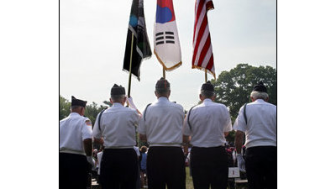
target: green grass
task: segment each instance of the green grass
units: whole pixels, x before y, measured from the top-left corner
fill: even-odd
[[[193,181],[191,176],[190,175],[190,168],[188,167],[186,167],[186,189],[194,189],[193,185]],[[244,188],[246,187],[241,187]],[[239,188],[241,188],[240,186]]]
[[[193,184],[192,177],[190,175],[190,171],[189,167],[186,167],[186,189],[194,189]]]
[[[190,171],[189,167],[186,167],[186,189],[194,189],[193,184],[192,177],[190,175]]]

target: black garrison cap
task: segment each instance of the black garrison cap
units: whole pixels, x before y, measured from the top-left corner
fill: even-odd
[[[155,88],[157,91],[163,91],[170,90],[170,84],[167,80],[162,77],[161,76],[160,80],[157,81]]]
[[[212,82],[208,81],[202,85],[201,90],[201,91],[214,92],[214,86],[210,83]]]
[[[254,85],[253,91],[263,92],[267,93],[267,90],[262,81],[260,81],[255,87]]]
[[[85,101],[78,99],[73,96],[72,95],[71,106],[80,106],[85,108],[87,101]]]
[[[125,95],[125,88],[120,85],[121,86],[119,86],[115,84],[114,84],[112,88],[111,89],[111,96],[124,95]]]

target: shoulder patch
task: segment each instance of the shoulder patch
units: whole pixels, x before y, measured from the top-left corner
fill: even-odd
[[[92,126],[92,124],[90,120],[86,120],[85,123],[87,126]]]

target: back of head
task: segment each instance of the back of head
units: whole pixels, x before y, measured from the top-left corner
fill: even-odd
[[[73,96],[71,98],[71,110],[72,112],[76,112],[82,114],[84,114],[84,110],[82,113],[82,108],[85,108],[86,106],[87,101],[82,100],[78,99]]]
[[[162,78],[160,78],[157,82],[155,88],[155,92],[160,96],[164,96],[168,95],[168,94],[170,91],[170,84],[166,79]]]
[[[111,99],[115,102],[120,102],[125,96],[125,88],[120,85],[114,84],[112,88],[111,89]]]
[[[254,99],[254,100],[259,99],[267,100],[268,98],[267,89],[264,85],[262,81],[261,81],[256,85],[254,86],[253,91],[252,91],[250,96]]]
[[[215,94],[214,90],[214,86],[212,85],[210,81],[208,81],[202,85],[201,90],[201,95],[205,98],[212,98]]]
[[[86,106],[87,101],[82,100],[78,99],[73,96],[70,98],[72,98],[71,103],[71,107],[73,108],[77,107],[81,107],[85,108]]]

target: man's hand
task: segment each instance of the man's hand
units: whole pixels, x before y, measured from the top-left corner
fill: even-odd
[[[141,113],[137,108],[133,101],[132,97],[128,96],[130,97],[127,96],[127,105],[129,105],[129,107],[137,111],[139,115],[140,114],[141,116]]]
[[[92,156],[86,156],[87,160],[90,164],[91,166],[91,170],[95,170],[95,164],[93,160]]]
[[[102,145],[104,144],[104,142],[103,138],[94,138],[94,143]]]

